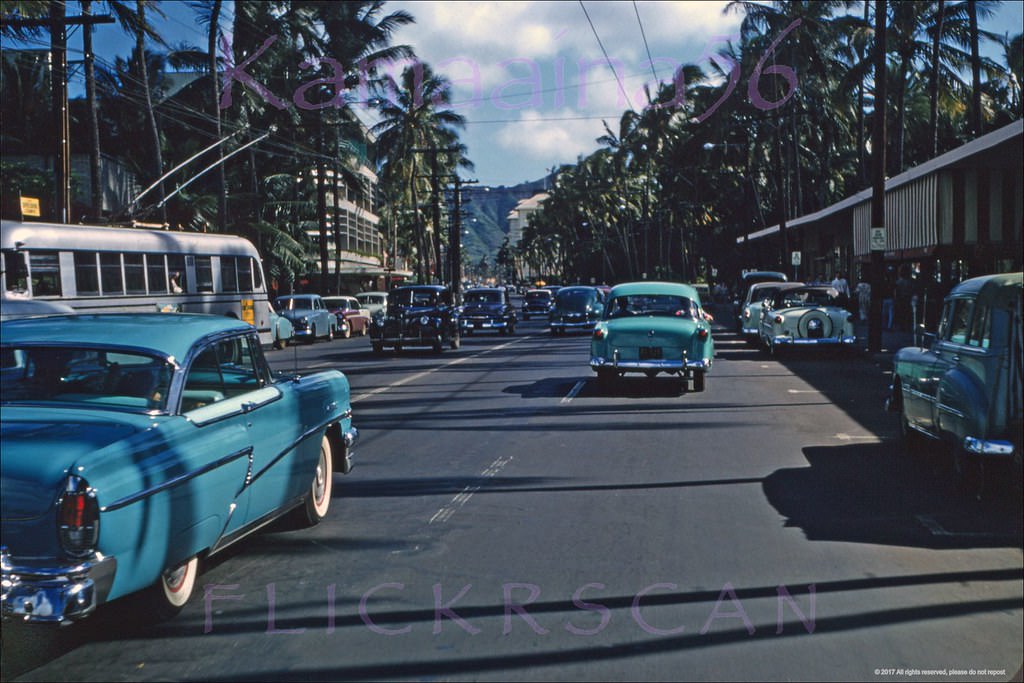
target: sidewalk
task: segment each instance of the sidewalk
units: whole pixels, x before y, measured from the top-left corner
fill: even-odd
[[[854,319],[854,328],[857,339],[855,348],[870,356],[880,365],[887,368],[891,368],[893,354],[901,348],[914,345],[913,333],[883,327],[882,333],[881,348],[880,352],[872,353],[867,350],[869,332],[868,323]]]

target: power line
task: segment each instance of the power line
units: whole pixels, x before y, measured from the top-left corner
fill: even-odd
[[[645,33],[642,22],[640,17],[636,0],[633,0],[633,6],[636,16],[651,69],[652,74],[656,84],[660,83],[654,66],[654,62]]]
[[[584,13],[606,61],[615,77],[621,92],[625,98],[630,110],[635,111],[635,109],[611,60],[585,7],[582,0],[578,0],[580,6]]]

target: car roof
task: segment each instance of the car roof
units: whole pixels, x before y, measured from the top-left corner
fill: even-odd
[[[990,300],[1009,298],[1012,302],[1014,298],[1020,296],[1019,291],[1024,285],[1024,272],[995,274],[972,278],[961,283],[954,287],[950,294],[952,296],[967,296],[974,295],[981,299]]]
[[[406,285],[395,288],[392,292],[403,290],[419,290],[444,291],[448,290],[448,287],[444,285],[428,284],[421,284],[419,285]]]
[[[19,319],[3,322],[3,345],[35,343],[54,345],[96,345],[150,349],[179,360],[184,359],[195,340],[206,335],[234,331],[255,331],[248,323],[226,316],[195,314],[159,313],[122,314],[82,314]]]
[[[680,283],[653,281],[640,281],[620,284],[613,287],[611,291],[610,297],[641,295],[660,295],[683,296],[693,300],[700,301],[699,295],[692,286]]]
[[[750,280],[773,281],[783,282],[789,280],[785,273],[777,271],[749,271],[742,274],[741,279],[745,282]]]

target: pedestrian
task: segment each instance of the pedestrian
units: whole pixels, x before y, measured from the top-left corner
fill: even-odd
[[[871,286],[867,280],[861,280],[856,287],[856,291],[859,313],[859,319],[863,322],[867,321],[870,308],[871,294]]]
[[[178,272],[174,272],[171,277],[170,281],[171,287],[171,291],[174,293],[182,293],[183,291],[179,283],[180,273]]]
[[[848,283],[842,271],[838,271],[835,277],[830,284],[832,288],[836,290],[838,294],[837,301],[838,305],[843,308],[849,308],[850,304],[850,291]]]
[[[898,275],[893,292],[893,315],[896,329],[900,331],[911,331],[912,301],[914,294],[914,284],[910,276],[910,267],[906,264],[899,266]]]

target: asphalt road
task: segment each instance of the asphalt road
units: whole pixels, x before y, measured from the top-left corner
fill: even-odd
[[[908,460],[898,447],[895,418],[881,410],[887,382],[884,366],[855,352],[775,359],[747,346],[724,326],[715,329],[717,356],[704,393],[685,393],[670,379],[629,378],[613,389],[600,389],[587,364],[588,336],[550,337],[540,321],[529,321],[510,337],[482,333],[464,339],[461,350],[373,356],[367,339],[355,338],[270,352],[275,369],[338,367],[352,380],[355,423],[361,432],[353,473],[336,476],[329,518],[312,530],[271,529],[216,557],[200,578],[203,589],[174,621],[152,625],[129,600],[103,607],[88,622],[56,632],[7,623],[2,631],[4,680],[767,680],[1020,680],[1024,611],[1020,499],[1008,493],[984,505],[959,497],[941,459]]]

